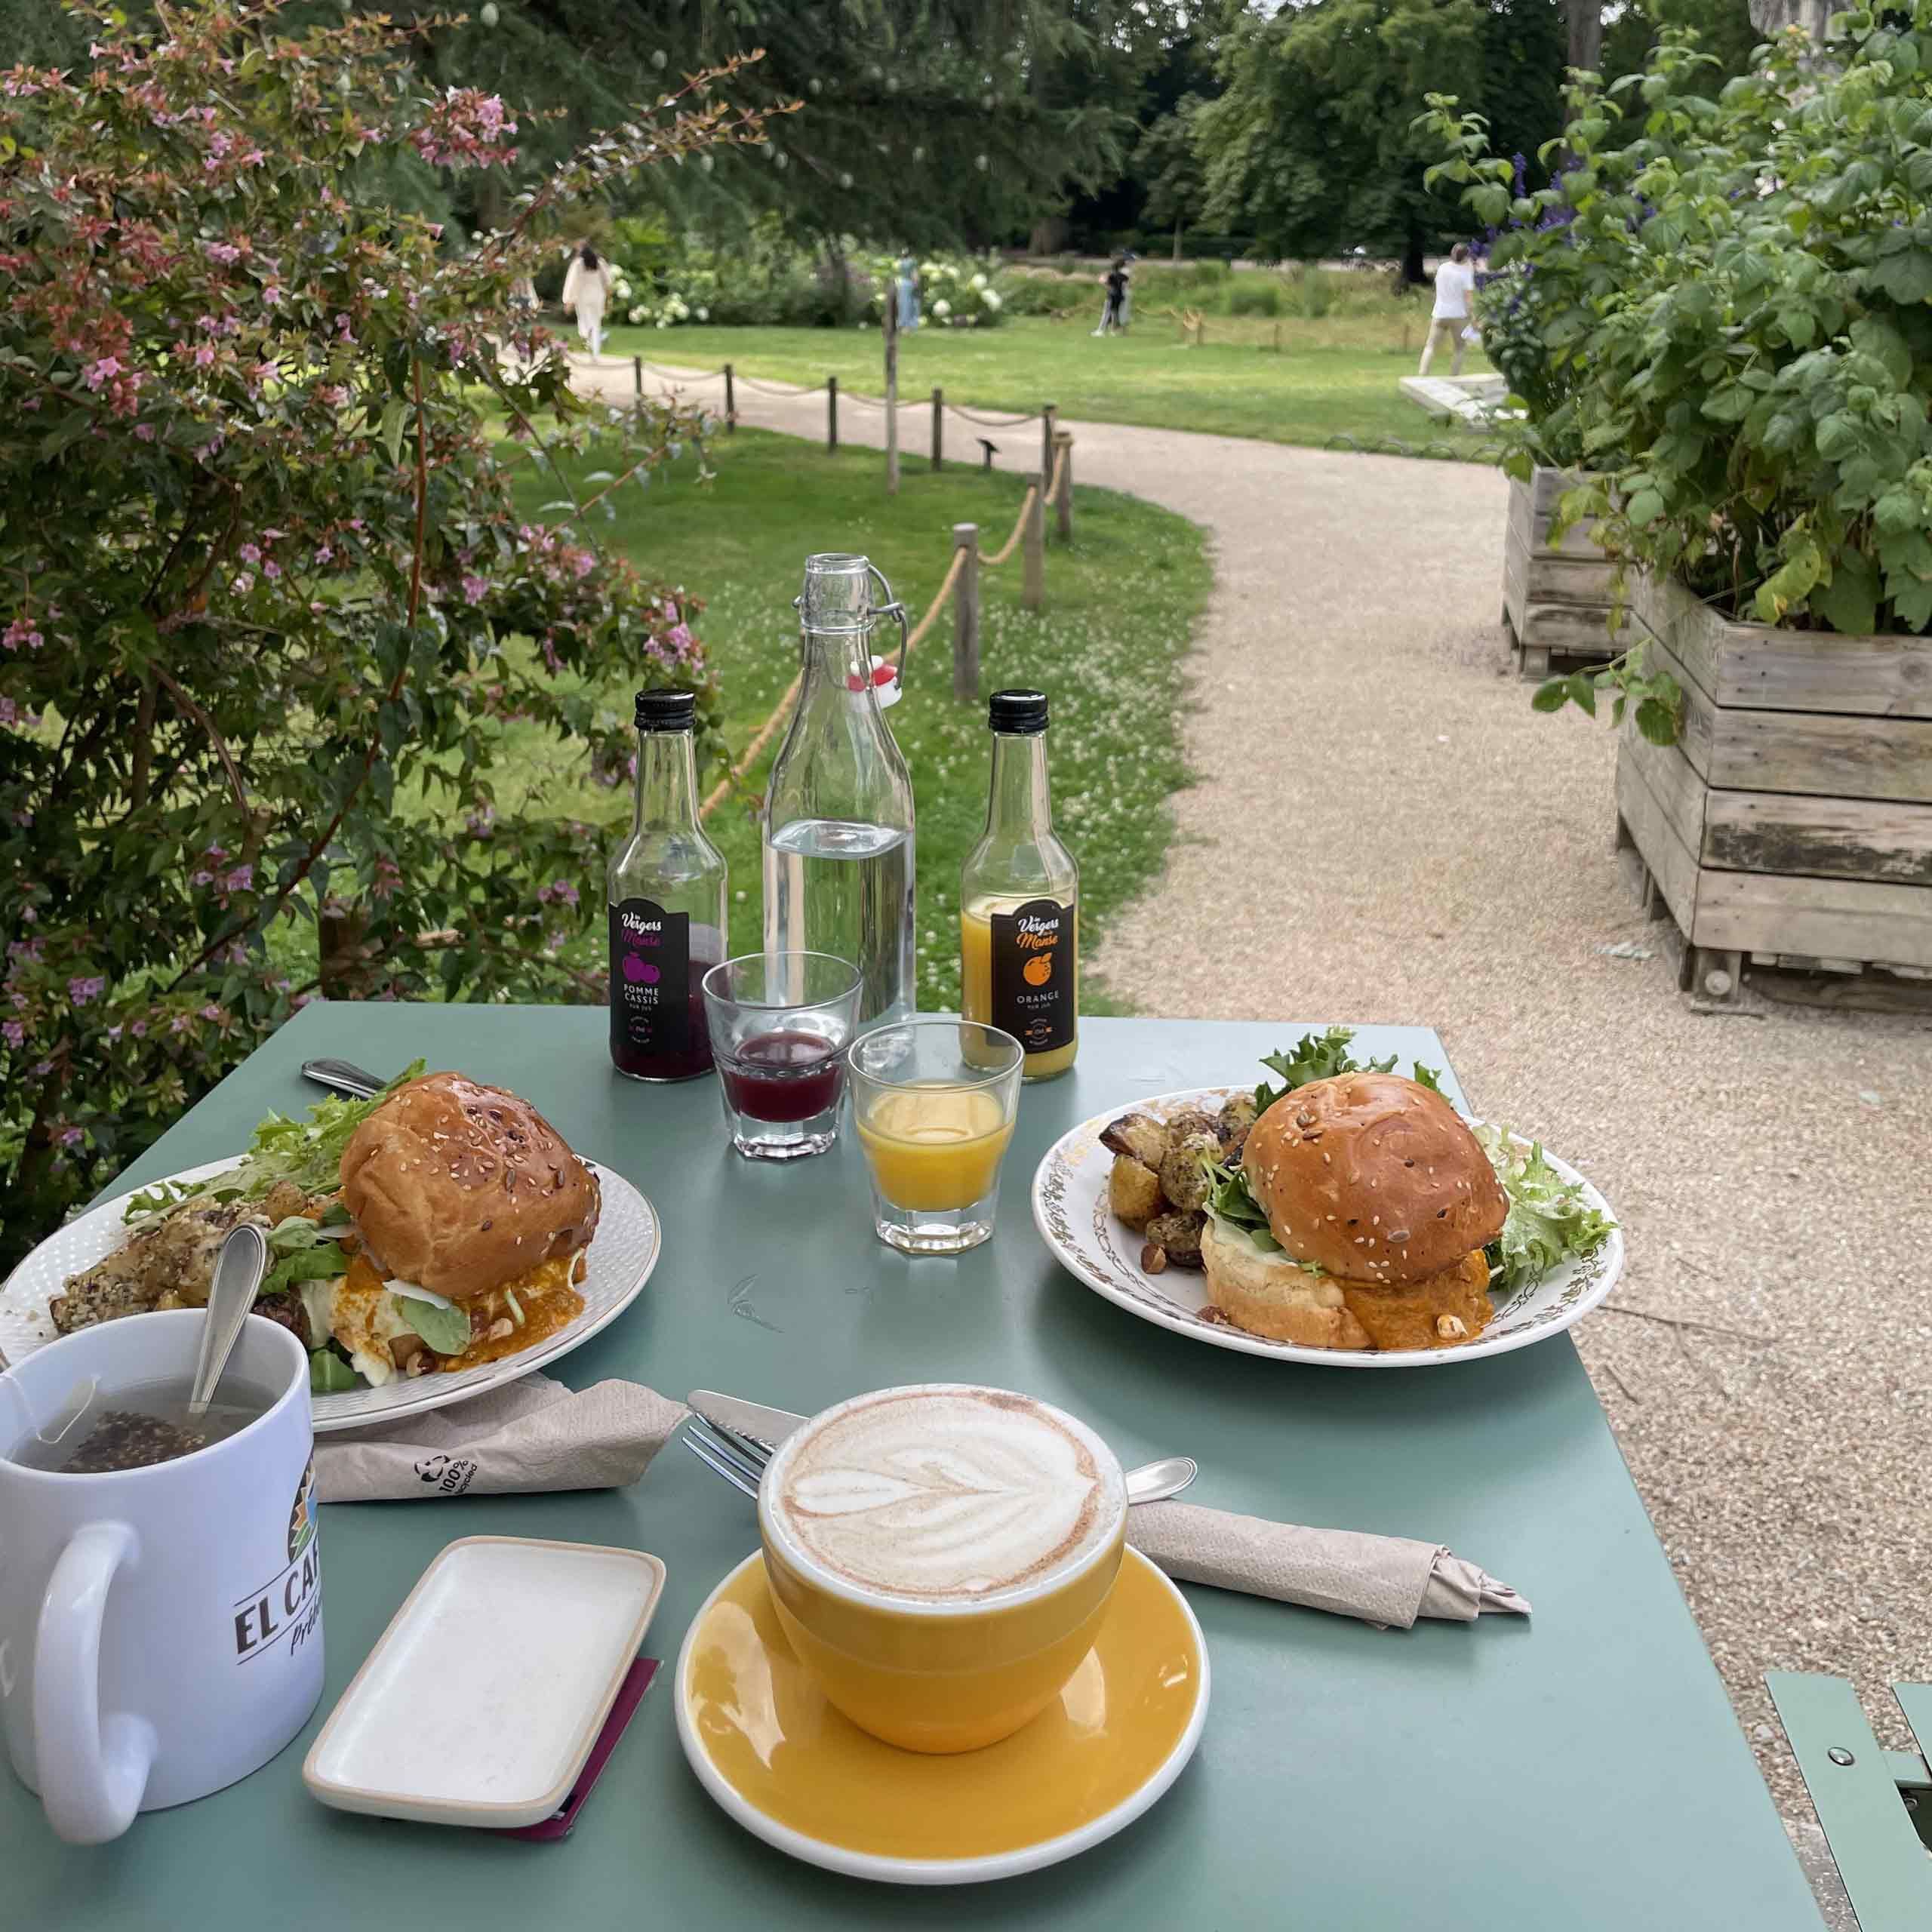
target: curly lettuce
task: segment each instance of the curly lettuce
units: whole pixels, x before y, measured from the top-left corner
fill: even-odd
[[[340,1157],[351,1134],[398,1086],[422,1075],[426,1062],[418,1058],[371,1100],[351,1100],[331,1095],[312,1107],[306,1121],[272,1113],[257,1127],[245,1159],[236,1167],[199,1182],[162,1182],[131,1197],[123,1217],[131,1224],[170,1211],[189,1198],[221,1201],[261,1199],[281,1181],[291,1182],[312,1196],[333,1195],[339,1187]]]
[[[1281,1076],[1283,1084],[1277,1087],[1264,1080],[1256,1087],[1254,1097],[1257,1112],[1264,1111],[1277,1100],[1313,1081],[1352,1072],[1389,1072],[1394,1069],[1398,1056],[1392,1054],[1382,1060],[1358,1063],[1349,1051],[1355,1029],[1334,1026],[1321,1033],[1306,1033],[1290,1051],[1263,1056],[1261,1064]],[[1413,1069],[1414,1078],[1432,1091],[1441,1092],[1440,1072],[1418,1064]]]
[[[1580,1183],[1565,1180],[1549,1162],[1540,1143],[1524,1140],[1506,1129],[1484,1124],[1472,1130],[1509,1196],[1510,1209],[1502,1232],[1485,1251],[1491,1269],[1491,1290],[1507,1294],[1538,1281],[1565,1260],[1589,1256],[1602,1245],[1617,1224],[1588,1204]]]

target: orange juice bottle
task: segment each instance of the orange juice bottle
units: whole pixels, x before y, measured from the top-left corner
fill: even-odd
[[[1078,872],[1076,861],[1054,832],[1046,751],[1048,697],[1037,691],[1006,690],[993,694],[989,711],[994,746],[986,829],[964,862],[961,879],[961,913],[963,1016],[1010,1032],[1025,1050],[1024,1078],[1030,1081],[1054,1077],[1072,1066],[1078,1049]]]

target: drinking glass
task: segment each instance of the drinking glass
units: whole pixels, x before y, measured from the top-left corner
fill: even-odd
[[[958,1254],[983,1242],[992,1234],[1001,1161],[1013,1132],[1023,1062],[1023,1049],[1011,1034],[977,1022],[930,1017],[889,1025],[866,1033],[849,1048],[855,1127],[871,1178],[876,1233],[883,1241],[908,1254]]]
[[[707,971],[702,984],[707,1026],[720,1078],[721,1100],[734,1148],[748,1159],[783,1161],[823,1153],[834,1146],[845,1077],[844,1052],[855,1026],[862,977],[855,964],[830,955],[808,950],[751,953],[726,961]]]

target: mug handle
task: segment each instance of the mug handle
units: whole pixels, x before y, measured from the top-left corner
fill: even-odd
[[[122,1712],[100,1718],[99,1668],[100,1640],[109,1589],[119,1567],[138,1555],[138,1539],[128,1524],[107,1520],[84,1525],[69,1541],[56,1564],[42,1601],[37,1631],[32,1692],[37,1775],[43,1806],[57,1835],[71,1843],[106,1842],[125,1832],[138,1810],[155,1753],[156,1737],[148,1721]]]

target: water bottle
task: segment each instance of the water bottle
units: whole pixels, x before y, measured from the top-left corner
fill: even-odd
[[[854,964],[862,974],[857,1024],[863,1028],[909,1017],[916,1007],[915,816],[910,774],[881,711],[881,696],[897,697],[898,683],[881,676],[871,651],[872,628],[881,617],[895,618],[904,638],[906,616],[884,577],[862,555],[826,554],[808,557],[801,596],[802,683],[786,735],[771,772],[762,835],[765,950],[829,952]]]

